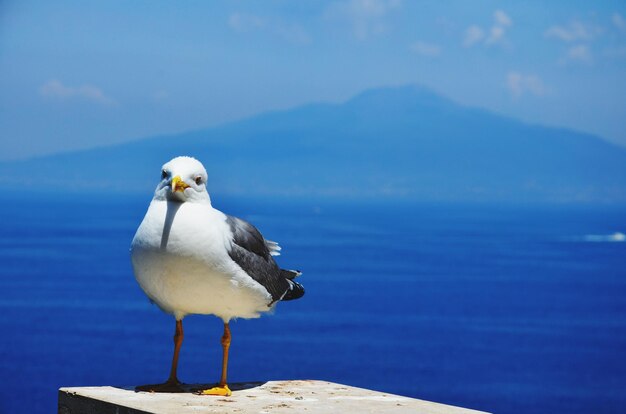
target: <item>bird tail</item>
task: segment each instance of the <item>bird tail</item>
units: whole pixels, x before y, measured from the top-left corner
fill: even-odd
[[[265,240],[265,244],[267,247],[269,251],[271,256],[280,256],[280,251],[283,249],[277,244],[279,243],[269,240]]]
[[[292,280],[301,275],[302,273],[301,271],[297,270],[292,270],[280,269],[281,271],[281,276],[287,279]]]

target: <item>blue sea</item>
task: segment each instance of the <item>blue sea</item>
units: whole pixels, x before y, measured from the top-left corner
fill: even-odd
[[[299,300],[279,304],[274,315],[233,322],[229,378],[231,382],[283,379],[320,379],[498,413],[622,413],[626,411],[626,244],[617,232],[626,232],[626,208],[606,207],[415,204],[360,202],[249,200],[214,197],[214,206],[253,222],[267,238],[278,241],[284,249],[278,261],[285,268],[301,269],[306,295]],[[0,239],[0,375],[0,413],[55,413],[59,386],[130,385],[159,382],[167,377],[171,357],[174,319],[149,303],[134,280],[129,259],[129,245],[150,198],[76,195],[64,198],[43,196],[2,201]],[[221,321],[212,316],[190,316],[184,319],[185,335],[178,376],[186,382],[212,382],[219,378]]]

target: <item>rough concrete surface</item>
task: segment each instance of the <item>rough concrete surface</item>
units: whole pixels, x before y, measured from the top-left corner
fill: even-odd
[[[328,382],[315,380],[293,380],[289,381],[271,381],[263,383],[247,383],[231,384],[232,396],[228,397],[205,396],[195,395],[192,390],[203,385],[187,385],[188,393],[166,393],[135,392],[132,387],[114,387],[108,386],[63,388],[59,389],[59,414],[133,414],[144,413],[167,414],[206,413],[278,413],[301,412],[314,414],[321,413],[405,413],[432,414],[476,414],[481,412],[462,408]]]

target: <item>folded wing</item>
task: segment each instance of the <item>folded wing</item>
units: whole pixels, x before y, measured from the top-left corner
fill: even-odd
[[[300,275],[299,271],[281,269],[272,257],[279,254],[280,248],[276,242],[265,240],[261,234],[252,224],[233,216],[225,216],[232,233],[232,243],[229,250],[229,256],[253,279],[267,290],[272,297],[272,301],[268,306],[280,300],[290,300],[299,298],[304,295],[304,287],[292,279]]]

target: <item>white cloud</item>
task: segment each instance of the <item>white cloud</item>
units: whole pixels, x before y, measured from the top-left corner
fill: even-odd
[[[347,0],[333,3],[329,5],[325,12],[325,18],[332,20],[347,21],[351,28],[353,35],[360,40],[364,40],[373,35],[379,34],[387,30],[383,19],[391,10],[398,9],[401,5],[401,0]]]
[[[513,97],[518,98],[527,93],[537,96],[542,96],[546,94],[546,89],[541,79],[535,75],[525,75],[516,71],[511,71],[507,74],[506,81],[506,85]]]
[[[570,44],[559,61],[562,65],[571,62],[585,63],[589,64],[593,63],[593,58],[591,50],[591,44],[606,30],[599,26],[574,20],[567,25],[554,25],[547,29],[544,34],[549,38],[554,38],[566,43]]]
[[[505,30],[503,27],[499,26],[493,26],[491,29],[489,37],[485,40],[486,44],[491,44],[499,42],[503,39],[505,34]]]
[[[78,98],[101,104],[108,105],[115,104],[115,101],[104,94],[101,89],[92,85],[84,85],[77,87],[72,87],[64,85],[59,80],[50,80],[43,85],[40,89],[41,96],[64,100]]]
[[[587,41],[592,39],[601,32],[601,28],[584,24],[578,21],[572,21],[569,25],[565,26],[553,25],[545,31],[545,36],[551,38],[556,38],[566,42],[583,41]]]
[[[618,30],[626,31],[626,20],[618,13],[614,13],[612,16],[612,21],[616,28],[620,29]]]
[[[485,41],[486,44],[493,44],[503,42],[506,31],[508,27],[512,26],[512,20],[504,11],[500,10],[496,10],[493,17],[494,19],[494,23],[490,30],[490,34]]]
[[[472,25],[466,30],[464,39],[463,44],[465,47],[469,47],[482,40],[485,36],[483,29],[476,25]]]
[[[583,44],[579,44],[571,47],[568,49],[566,57],[568,60],[588,63],[592,63],[592,59],[591,52],[589,46]]]
[[[484,29],[477,25],[472,25],[467,28],[464,36],[463,45],[467,48],[479,43],[484,43],[485,45],[504,44],[506,43],[505,35],[508,28],[512,26],[512,19],[503,10],[496,10],[493,15],[493,23],[486,34]]]
[[[299,25],[294,23],[287,23],[279,20],[266,18],[255,15],[236,12],[230,15],[228,22],[229,26],[234,30],[240,33],[244,33],[258,31],[263,31],[279,37],[294,44],[303,44],[310,43],[311,39],[307,32]]]
[[[425,42],[421,41],[417,41],[411,45],[410,48],[413,52],[420,55],[432,57],[439,56],[441,53],[441,47],[438,45]]]
[[[498,25],[502,27],[508,27],[512,25],[512,21],[511,19],[504,11],[500,10],[496,10],[494,13],[494,18],[496,25]]]

